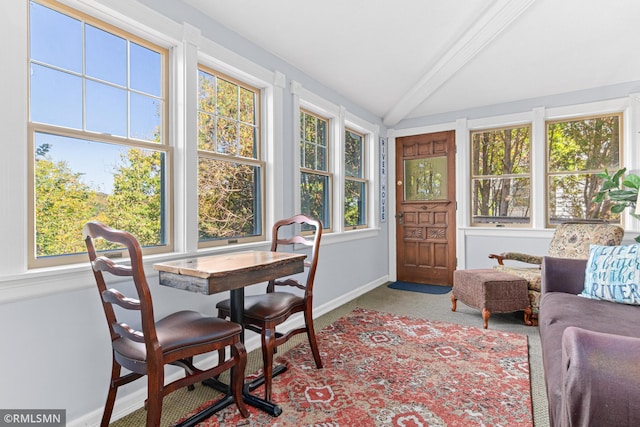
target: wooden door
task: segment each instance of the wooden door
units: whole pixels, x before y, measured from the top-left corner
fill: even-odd
[[[396,218],[397,280],[426,284],[452,285],[453,275],[456,265],[456,224],[455,179],[455,131],[442,132],[396,138]]]

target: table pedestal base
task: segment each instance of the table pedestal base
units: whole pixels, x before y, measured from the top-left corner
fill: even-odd
[[[226,397],[176,425],[176,427],[190,427],[194,426],[230,405],[235,403],[233,398],[229,393],[229,385],[222,382],[216,378],[211,378],[202,382],[202,384],[215,389],[227,395]],[[276,404],[254,395],[250,392],[263,385],[265,380],[263,374],[257,378],[244,384],[242,395],[243,400],[246,404],[257,408],[267,413],[272,416],[277,417],[282,414],[282,408]],[[273,371],[273,378],[287,370],[286,365],[275,365]]]

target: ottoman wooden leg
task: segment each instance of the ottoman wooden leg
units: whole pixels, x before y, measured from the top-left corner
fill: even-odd
[[[451,297],[452,306],[451,311],[455,312],[457,308],[457,299],[452,292]]]
[[[491,314],[490,310],[489,310],[485,308],[482,309],[483,325],[484,329],[487,329],[488,327],[488,320]]]
[[[532,326],[534,322],[533,323],[532,316],[532,309],[529,307],[528,307],[524,309],[524,321],[525,325],[530,326]]]

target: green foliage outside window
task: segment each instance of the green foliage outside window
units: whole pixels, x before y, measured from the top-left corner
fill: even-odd
[[[344,225],[347,227],[356,227],[366,224],[366,183],[364,179],[364,136],[348,129],[345,132],[345,152],[344,213]]]
[[[531,151],[530,130],[528,126],[473,132],[471,136],[472,150],[472,215],[474,223],[530,223],[530,186],[531,182],[530,171],[530,155]]]
[[[619,222],[619,215],[600,203],[595,203],[594,198],[601,188],[604,179],[601,174],[608,169],[617,168],[620,163],[620,136],[621,114],[577,119],[549,123],[547,127],[548,161],[548,221],[553,224],[572,220],[601,219]]]
[[[244,86],[211,72],[200,69],[198,73],[199,81],[198,98],[199,102],[198,137],[199,160],[198,169],[198,222],[199,238],[201,242],[225,239],[244,238],[262,235],[261,201],[262,197],[262,164],[259,159],[257,115],[258,101],[258,91]]]

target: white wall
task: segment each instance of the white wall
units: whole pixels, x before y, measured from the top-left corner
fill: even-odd
[[[28,0],[0,1],[0,40],[4,40],[0,87],[3,98],[0,108],[3,126],[0,162],[0,297],[0,337],[3,351],[0,356],[0,400],[3,408],[35,409],[42,408],[66,409],[68,426],[96,425],[101,417],[110,374],[110,340],[89,264],[28,271],[26,263],[27,210],[27,58],[26,53]],[[229,65],[236,71],[246,72],[269,85],[274,108],[269,113],[271,139],[276,142],[269,149],[270,167],[280,170],[271,177],[275,189],[268,202],[270,219],[292,214],[297,210],[294,197],[297,181],[291,165],[299,149],[295,145],[294,99],[289,87],[293,80],[355,117],[379,127],[381,135],[385,132],[379,119],[319,84],[289,65],[261,50],[181,3],[173,1],[85,0],[64,0],[69,5],[133,32],[143,31],[142,35],[172,47],[173,72],[179,76],[200,57]],[[315,287],[315,314],[319,315],[385,282],[388,278],[387,225],[372,219],[372,229],[324,235]],[[216,302],[227,295],[204,296],[158,286],[152,262],[198,253],[194,248],[194,239],[186,226],[176,230],[178,254],[155,255],[145,258],[148,280],[151,285],[157,317],[181,309],[193,309],[214,315]],[[173,141],[179,145],[189,134],[185,104],[191,96],[186,88],[171,88],[176,105],[172,108]],[[118,417],[141,406],[146,394],[145,381],[138,381],[120,390],[114,415]],[[194,190],[181,188],[185,183],[179,178],[176,183],[183,205],[194,199]],[[193,223],[193,214],[185,213],[185,206],[176,206],[176,221],[182,224]],[[187,174],[190,160],[177,155],[177,168]],[[248,348],[257,348],[259,341],[251,334],[247,341]],[[262,284],[248,288],[247,293],[263,292]],[[266,242],[249,246],[256,249],[269,249]],[[373,201],[377,203],[377,186],[370,190]],[[142,3],[156,7],[155,12]]]

